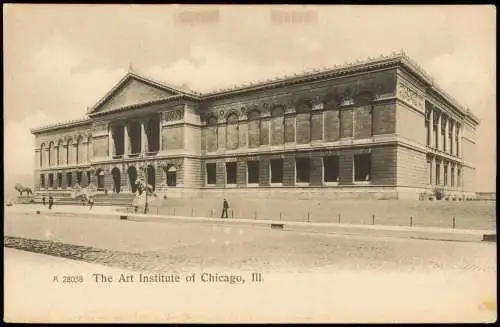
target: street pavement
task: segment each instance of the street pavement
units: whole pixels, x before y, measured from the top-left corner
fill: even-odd
[[[491,308],[496,304],[496,246],[490,243],[449,242],[373,237],[317,234],[221,225],[216,222],[209,224],[186,223],[181,221],[163,223],[126,221],[67,215],[28,214],[6,211],[4,225],[6,246],[20,246],[24,239],[39,240],[36,248],[52,257],[7,248],[5,252],[6,282],[6,309],[13,321],[45,321],[216,322],[474,322],[495,321],[497,312]],[[97,272],[112,275],[117,279],[120,273],[174,273],[183,276],[210,272],[246,276],[246,284],[210,283],[157,284],[146,286],[142,283],[100,285],[92,281],[92,274]],[[51,278],[55,275],[81,275],[84,282],[68,285],[54,284]],[[31,309],[24,311],[15,306],[23,303],[19,297],[11,294],[24,294]],[[265,279],[260,283],[249,283],[251,272],[260,272]],[[55,256],[70,258],[75,260],[62,259]]]

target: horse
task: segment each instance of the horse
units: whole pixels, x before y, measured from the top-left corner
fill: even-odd
[[[16,184],[15,189],[19,192],[21,197],[22,197],[23,193],[25,193],[26,191],[27,196],[33,195],[33,192],[31,188],[22,186],[21,184]]]

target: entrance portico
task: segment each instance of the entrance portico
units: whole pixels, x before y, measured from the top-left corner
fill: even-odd
[[[160,151],[161,123],[160,115],[155,115],[149,117],[140,119],[116,122],[111,122],[109,132],[110,133],[109,138],[110,157],[114,159],[139,157],[141,154],[147,156],[155,155]]]

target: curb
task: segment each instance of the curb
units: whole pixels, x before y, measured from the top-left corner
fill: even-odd
[[[112,212],[71,212],[57,211],[37,210],[23,213],[44,214],[49,214],[55,216],[89,217],[105,219],[113,219],[137,222],[148,222],[165,223],[172,222],[195,223],[217,223],[222,225],[243,226],[276,230],[315,233],[370,236],[379,237],[390,237],[429,240],[452,241],[479,242],[497,242],[496,231],[478,230],[452,229],[424,227],[409,227],[382,225],[363,225],[328,223],[321,223],[286,221],[242,219],[230,219],[199,217],[162,216],[147,214]]]

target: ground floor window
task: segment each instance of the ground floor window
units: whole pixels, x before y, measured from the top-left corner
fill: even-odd
[[[216,183],[216,164],[214,163],[210,163],[206,164],[206,173],[207,175],[206,184],[211,185],[215,185]]]
[[[86,172],[87,178],[87,184],[90,185],[91,181],[91,172],[89,171]]]
[[[337,156],[327,156],[323,158],[323,181],[326,182],[338,182],[339,180],[339,157]]]
[[[54,175],[51,173],[49,173],[48,176],[48,185],[50,188],[54,187]]]
[[[77,180],[77,182],[80,186],[82,183],[82,172],[80,171],[79,170],[76,174]]]
[[[237,182],[237,163],[235,162],[227,162],[226,165],[226,183],[229,184],[236,184]]]
[[[354,181],[361,182],[366,182],[371,181],[371,154],[356,154],[358,155],[354,155]]]
[[[283,183],[283,159],[273,159],[271,160],[270,161],[270,168],[271,172],[270,173],[271,179],[271,183]]]
[[[461,182],[461,170],[459,167],[457,170],[457,186],[460,187],[462,183]]]
[[[247,161],[247,179],[248,179],[247,183],[250,184],[258,184],[259,182],[259,161]]]
[[[310,162],[309,158],[296,158],[296,182],[299,183],[309,183],[310,181]]]
[[[440,185],[440,164],[438,163],[436,163],[435,174],[435,183],[436,185]]]
[[[167,181],[167,186],[176,186],[176,167],[172,165],[168,167],[166,175]]]
[[[432,168],[432,159],[428,159],[428,163],[427,161],[429,174],[428,177],[429,175],[429,185],[432,185],[433,181]]]
[[[45,178],[44,174],[40,174],[40,186],[41,188],[45,188]]]
[[[455,185],[455,177],[454,179],[455,175],[454,177],[455,173],[455,168],[453,167],[451,167],[451,172],[450,170],[451,176],[451,187],[454,187]]]
[[[60,188],[62,187],[62,173],[58,173],[57,176],[57,187]]]
[[[447,186],[448,184],[448,165],[444,165],[444,172],[443,176],[444,186]]]
[[[67,175],[67,186],[70,187],[72,186],[72,174],[73,173],[69,172],[65,175]]]

